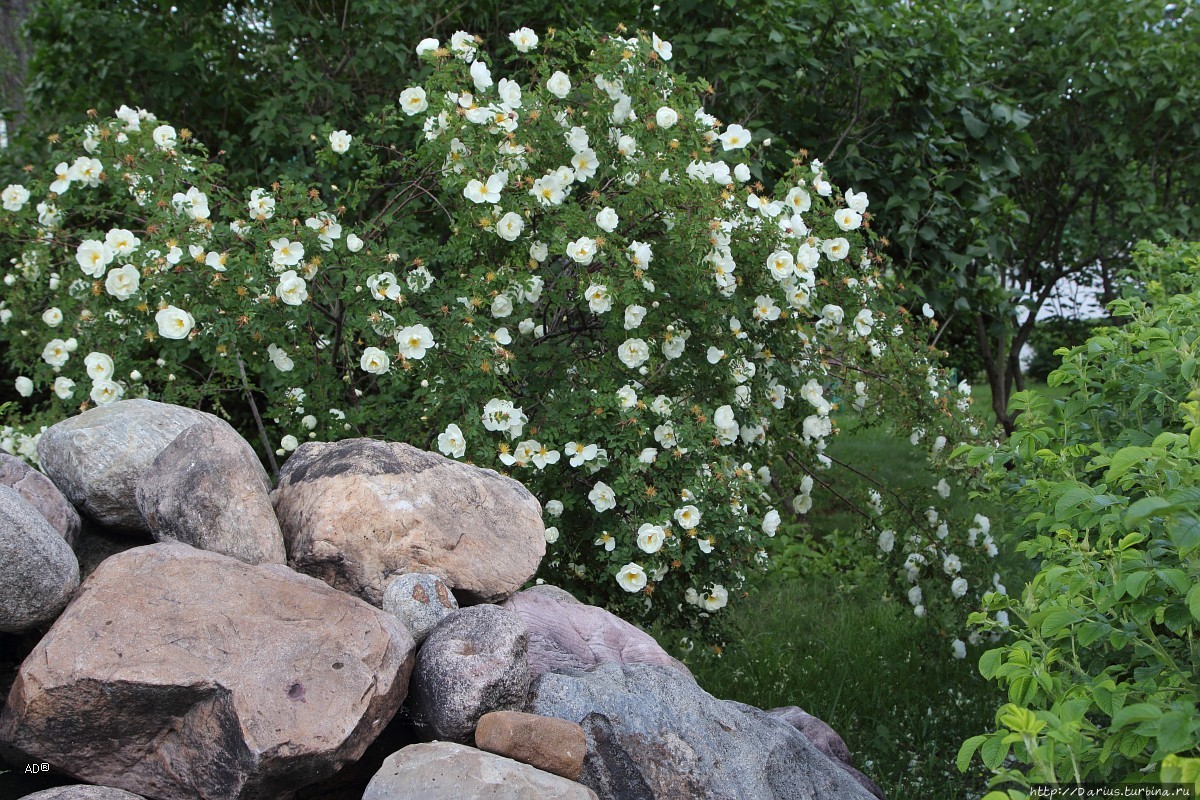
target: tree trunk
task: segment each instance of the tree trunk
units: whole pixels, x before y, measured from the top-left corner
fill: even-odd
[[[35,0],[0,0],[0,117],[5,123],[7,136],[11,138],[24,122],[24,92],[29,54],[27,42],[20,28],[32,10]]]

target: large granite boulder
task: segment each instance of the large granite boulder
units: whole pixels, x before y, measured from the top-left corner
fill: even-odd
[[[410,745],[388,757],[367,788],[361,800],[596,800],[596,794],[577,783],[507,758],[449,742]]]
[[[872,795],[790,725],[759,710],[718,700],[700,689],[691,678],[672,668],[645,664],[622,665],[608,661],[590,672],[544,673],[531,687],[528,711],[578,722],[587,733],[587,754],[580,782],[594,789],[601,798],[623,800],[871,800]]]
[[[79,567],[75,554],[59,532],[14,489],[6,485],[0,485],[0,632],[14,633],[21,632],[52,621],[63,610],[79,583]]]
[[[527,655],[528,635],[519,616],[493,605],[480,605],[454,611],[434,629],[419,650],[411,682],[413,708],[418,717],[432,729],[437,738],[464,743],[471,742],[480,716],[492,711],[516,709],[523,705],[530,683]]]
[[[270,480],[250,445],[226,422],[214,419],[187,428],[159,453],[142,475],[135,492],[137,507],[157,542],[177,541],[251,563],[287,563],[282,534],[270,500]]]
[[[45,762],[73,777],[165,800],[273,798],[331,775],[343,765],[358,758],[396,712],[405,698],[413,660],[413,641],[399,620],[357,599],[279,565],[249,565],[234,559],[176,544],[155,544],[127,551],[106,559],[82,586],[71,604],[23,663],[0,718],[0,747],[25,762]]]
[[[886,800],[882,790],[872,781],[854,767],[850,751],[841,736],[828,724],[797,706],[789,706],[771,709],[767,713],[790,724],[803,734],[815,747],[838,764],[858,782],[879,800]]]
[[[308,442],[300,446],[283,466],[273,498],[292,566],[380,606],[387,581],[395,573],[424,572],[442,577],[463,604],[501,602],[532,576],[546,550],[539,503],[522,484],[489,470],[473,467],[403,444],[361,438],[330,443]]]
[[[613,662],[624,664],[654,664],[669,667],[689,676],[690,672],[684,665],[666,653],[653,637],[631,624],[603,609],[581,603],[561,589],[543,585],[524,590],[507,600],[502,606],[517,614],[524,622],[529,632],[529,663],[532,677],[536,678],[546,672],[565,670],[588,670],[600,663]]]
[[[71,547],[75,546],[81,530],[81,520],[75,508],[50,479],[20,459],[7,453],[0,452],[0,484],[14,489],[54,527]]]
[[[81,512],[105,526],[127,531],[148,533],[149,529],[136,506],[135,489],[143,474],[161,451],[189,426],[218,418],[200,411],[143,399],[131,399],[97,407],[53,425],[43,433],[38,445],[39,462],[46,474]]]

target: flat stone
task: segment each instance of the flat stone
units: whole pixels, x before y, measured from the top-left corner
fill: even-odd
[[[546,548],[540,505],[522,484],[493,471],[470,466],[403,444],[361,438],[330,443],[305,442],[287,459],[272,497],[293,567],[381,606],[386,582],[395,574],[422,572],[442,577],[463,605],[501,602],[533,576]]]
[[[117,554],[104,561],[82,586],[71,604],[23,663],[0,717],[0,749],[18,755],[22,763],[43,762],[72,777],[164,800],[275,798],[327,777],[359,757],[397,711],[406,696],[415,645],[399,620],[357,599],[279,565],[249,565],[231,558],[177,544],[154,544]]]
[[[596,800],[596,794],[580,784],[507,758],[449,742],[410,745],[389,756],[368,785],[361,800]]]
[[[475,745],[480,749],[510,758],[571,780],[577,780],[582,771],[586,749],[586,736],[581,726],[571,721],[514,711],[494,711],[480,717],[475,733]]]
[[[250,445],[227,423],[215,418],[186,429],[158,454],[139,480],[135,493],[137,507],[156,542],[176,541],[238,559],[247,563],[287,563],[283,537],[270,500],[270,480]]]
[[[65,607],[79,583],[79,567],[75,554],[59,532],[16,490],[6,485],[0,485],[0,631],[11,633],[22,632],[53,621]]]

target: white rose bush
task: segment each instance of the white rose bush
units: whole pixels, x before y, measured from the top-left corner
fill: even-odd
[[[895,305],[891,274],[876,248],[866,193],[834,188],[823,164],[798,151],[788,176],[759,176],[761,142],[743,124],[719,122],[703,109],[704,88],[672,72],[670,43],[649,33],[612,35],[522,29],[503,53],[489,54],[466,32],[416,48],[428,76],[371,119],[339,121],[311,140],[320,185],[229,186],[200,143],[147,113],[101,120],[61,138],[59,151],[6,188],[0,231],[6,274],[0,293],[0,336],[20,382],[25,433],[85,407],[141,396],[213,409],[239,427],[273,467],[301,442],[369,435],[404,441],[510,475],[527,485],[546,509],[548,553],[539,576],[632,617],[695,627],[738,600],[749,571],[765,567],[776,531],[795,534],[834,461],[825,451],[842,417],[884,418],[916,435],[914,459],[970,440],[969,397],[947,381],[923,341],[934,323]],[[979,524],[941,519],[932,505],[863,490],[868,549],[918,601],[913,611],[963,618],[992,586],[991,537]],[[0,446],[32,454],[12,426]]]

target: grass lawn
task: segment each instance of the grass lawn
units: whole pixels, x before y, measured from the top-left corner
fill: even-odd
[[[1001,690],[978,675],[977,659],[990,645],[969,648],[965,661],[951,658],[947,637],[938,634],[929,621],[916,618],[905,598],[887,599],[885,576],[831,560],[814,569],[794,561],[796,568],[762,577],[749,598],[731,606],[731,634],[722,656],[690,659],[700,684],[712,694],[765,708],[796,704],[827,722],[845,738],[858,768],[878,783],[890,799],[961,800],[983,796],[987,777],[977,760],[968,774],[960,773],[953,763],[963,740],[992,728],[995,711],[1006,700]],[[906,437],[877,428],[843,434],[829,449],[838,459],[854,465],[870,464],[872,474],[890,486],[902,489],[932,485],[936,478],[914,466],[914,452]],[[815,505],[792,540],[802,537],[837,549],[837,542],[847,540],[860,521],[849,509],[814,492]],[[1021,558],[1001,552],[999,568],[1012,592],[1023,584]],[[955,495],[950,501],[992,517],[994,531],[1002,524],[998,509]],[[975,403],[982,416],[990,419],[990,399],[984,386]]]

